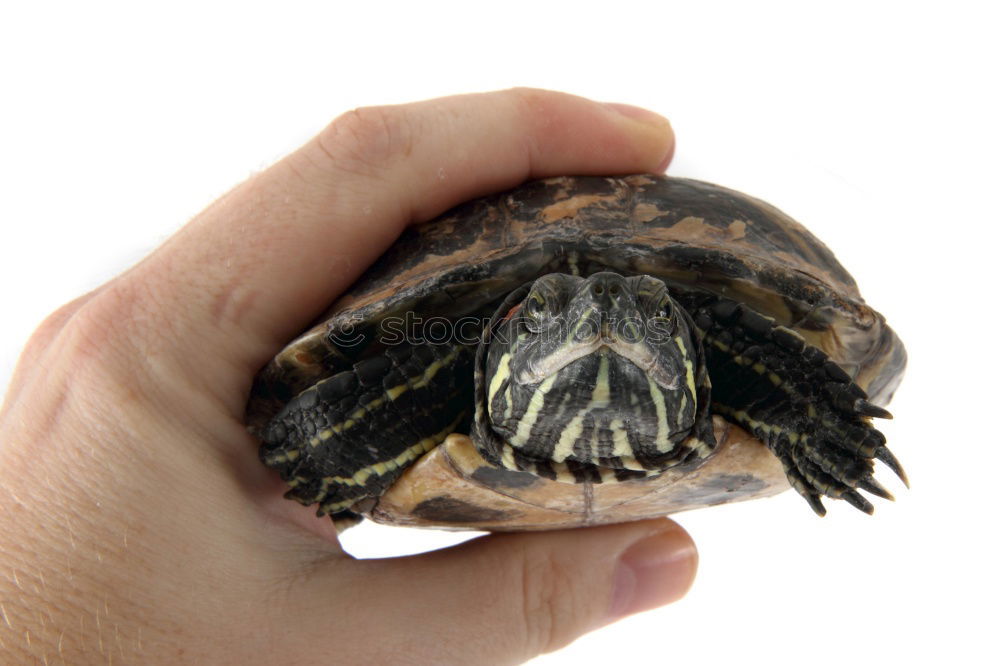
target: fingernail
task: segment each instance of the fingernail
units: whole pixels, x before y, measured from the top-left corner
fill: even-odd
[[[663,157],[658,165],[653,171],[655,173],[661,173],[665,171],[671,162],[673,158],[676,146],[675,142],[671,142],[668,148],[667,154]]]
[[[658,146],[665,150],[665,154],[661,153],[656,161],[656,165],[651,171],[655,173],[663,172],[669,164],[673,156],[674,150],[674,134],[669,121],[664,117],[647,109],[631,105],[616,103],[602,103],[605,107],[633,121],[640,123],[646,129],[642,133],[642,140],[645,148],[654,150]]]
[[[670,123],[666,118],[654,112],[644,108],[625,104],[608,102],[603,105],[629,118],[646,124],[655,125],[666,125]]]
[[[630,546],[619,558],[614,577],[613,590],[609,621],[670,603],[684,596],[693,582],[698,560],[696,548],[690,538],[681,529],[672,529],[646,537]]]

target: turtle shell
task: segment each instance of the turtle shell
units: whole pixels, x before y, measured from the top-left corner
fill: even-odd
[[[888,403],[905,367],[905,350],[882,316],[863,301],[855,282],[826,246],[797,222],[767,203],[723,187],[699,181],[655,175],[636,175],[616,178],[566,177],[530,182],[511,191],[461,205],[436,220],[410,228],[330,309],[320,322],[285,348],[257,377],[247,415],[251,430],[259,429],[297,393],[363,358],[375,329],[386,317],[459,317],[484,315],[512,290],[544,274],[554,272],[589,274],[600,270],[653,275],[671,284],[708,291],[746,304],[794,330],[837,362],[877,405]],[[454,435],[414,464],[384,496],[353,508],[380,522],[498,530],[560,527],[635,519],[776,493],[788,487],[781,465],[759,441],[716,415],[714,421],[719,450],[706,462],[691,468],[679,467],[653,478],[613,484],[566,484],[489,466],[464,436]]]

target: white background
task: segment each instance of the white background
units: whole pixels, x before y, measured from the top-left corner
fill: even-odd
[[[821,521],[794,495],[679,516],[701,547],[700,576],[686,601],[628,619],[537,661],[542,664],[649,662],[741,664],[846,664],[944,659],[977,664],[995,658],[997,575],[995,488],[1000,469],[994,425],[998,379],[995,292],[998,130],[996,21],[979,4],[683,3],[371,3],[198,5],[163,4],[161,11],[133,5],[27,3],[0,16],[0,310],[0,374],[5,384],[22,343],[47,311],[112,276],[153,248],[217,195],[297,145],[339,113],[353,107],[521,85],[555,88],[600,99],[645,105],[672,118],[679,140],[672,173],[712,180],[769,200],[806,224],[832,247],[858,280],[867,299],[887,316],[908,346],[912,363],[883,430],[913,479],[910,492],[883,473],[899,500],[879,503],[874,519],[839,504]],[[344,542],[358,556],[410,552],[454,542],[463,536],[367,526],[351,531]]]

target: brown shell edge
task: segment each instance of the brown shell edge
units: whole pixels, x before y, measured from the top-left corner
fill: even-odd
[[[554,529],[595,525],[658,517],[698,508],[771,496],[790,488],[780,463],[761,442],[742,429],[716,416],[713,424],[720,449],[700,466],[671,468],[656,478],[607,484],[571,484],[542,479],[531,474],[497,469],[484,462],[467,435],[453,435],[411,467],[384,495],[364,510],[364,515],[378,523],[459,530],[516,531]]]

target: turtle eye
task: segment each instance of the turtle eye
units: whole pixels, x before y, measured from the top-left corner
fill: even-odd
[[[675,313],[673,303],[669,295],[664,294],[653,311],[653,315],[650,319],[651,326],[657,332],[666,335],[671,335],[675,327],[676,321]]]
[[[537,291],[531,293],[526,300],[522,311],[525,324],[529,331],[533,333],[538,333],[546,314],[546,306],[544,298]]]
[[[660,319],[670,319],[673,314],[673,308],[672,303],[669,298],[666,298],[658,305],[655,316]]]

